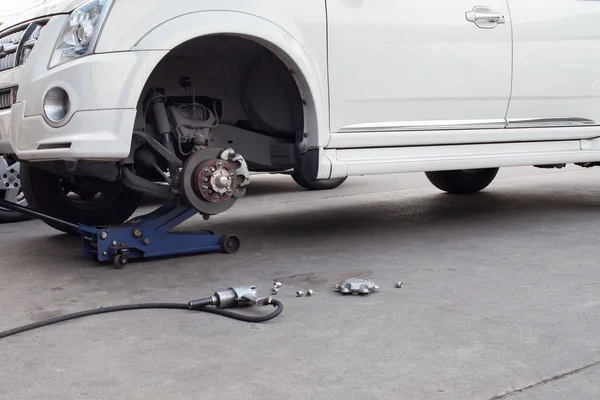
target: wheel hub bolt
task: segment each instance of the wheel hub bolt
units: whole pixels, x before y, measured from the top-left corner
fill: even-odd
[[[118,244],[117,241],[112,241],[112,245],[115,246]]]
[[[107,234],[106,232],[101,232],[100,234],[100,238],[102,239],[106,239],[108,235]]]
[[[229,178],[226,176],[222,174],[221,174],[215,179],[215,183],[217,187],[222,188],[227,188],[227,186],[229,182]]]
[[[142,234],[141,230],[137,229],[135,229],[134,232],[134,237],[138,238],[142,236]]]

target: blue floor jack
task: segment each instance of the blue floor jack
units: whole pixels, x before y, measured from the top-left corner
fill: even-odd
[[[83,237],[84,254],[87,258],[96,259],[102,262],[112,261],[115,267],[120,269],[125,267],[130,259],[207,253],[220,251],[229,254],[235,253],[240,247],[240,241],[238,237],[231,235],[217,235],[210,231],[188,232],[171,232],[172,229],[197,214],[197,210],[174,205],[164,205],[152,212],[138,217],[133,218],[121,225],[93,227],[81,224],[76,224],[55,218],[28,208],[0,199],[0,207],[18,212],[63,226],[67,230],[75,232]]]

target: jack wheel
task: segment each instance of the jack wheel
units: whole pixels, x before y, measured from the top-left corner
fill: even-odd
[[[236,236],[230,235],[226,235],[222,236],[219,242],[222,252],[226,253],[227,254],[232,254],[238,251],[241,245],[240,239]]]
[[[114,256],[113,260],[114,268],[117,269],[124,269],[128,263],[128,257],[123,254],[118,254]]]

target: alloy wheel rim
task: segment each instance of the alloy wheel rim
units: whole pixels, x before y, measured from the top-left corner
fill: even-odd
[[[20,162],[11,162],[4,156],[0,156],[0,198],[26,207],[28,205],[21,187],[20,168]],[[0,207],[0,210],[9,211],[4,208]]]

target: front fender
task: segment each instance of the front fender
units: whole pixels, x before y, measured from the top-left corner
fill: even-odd
[[[293,73],[306,104],[305,109],[305,129],[308,136],[308,148],[321,148],[326,146],[329,140],[329,134],[327,118],[327,82],[321,82],[315,66],[299,42],[286,31],[279,26],[263,18],[246,13],[231,11],[199,11],[170,19],[158,25],[141,37],[129,51],[160,51],[171,50],[188,41],[199,37],[218,34],[234,35],[251,39],[265,46],[278,55]]]

